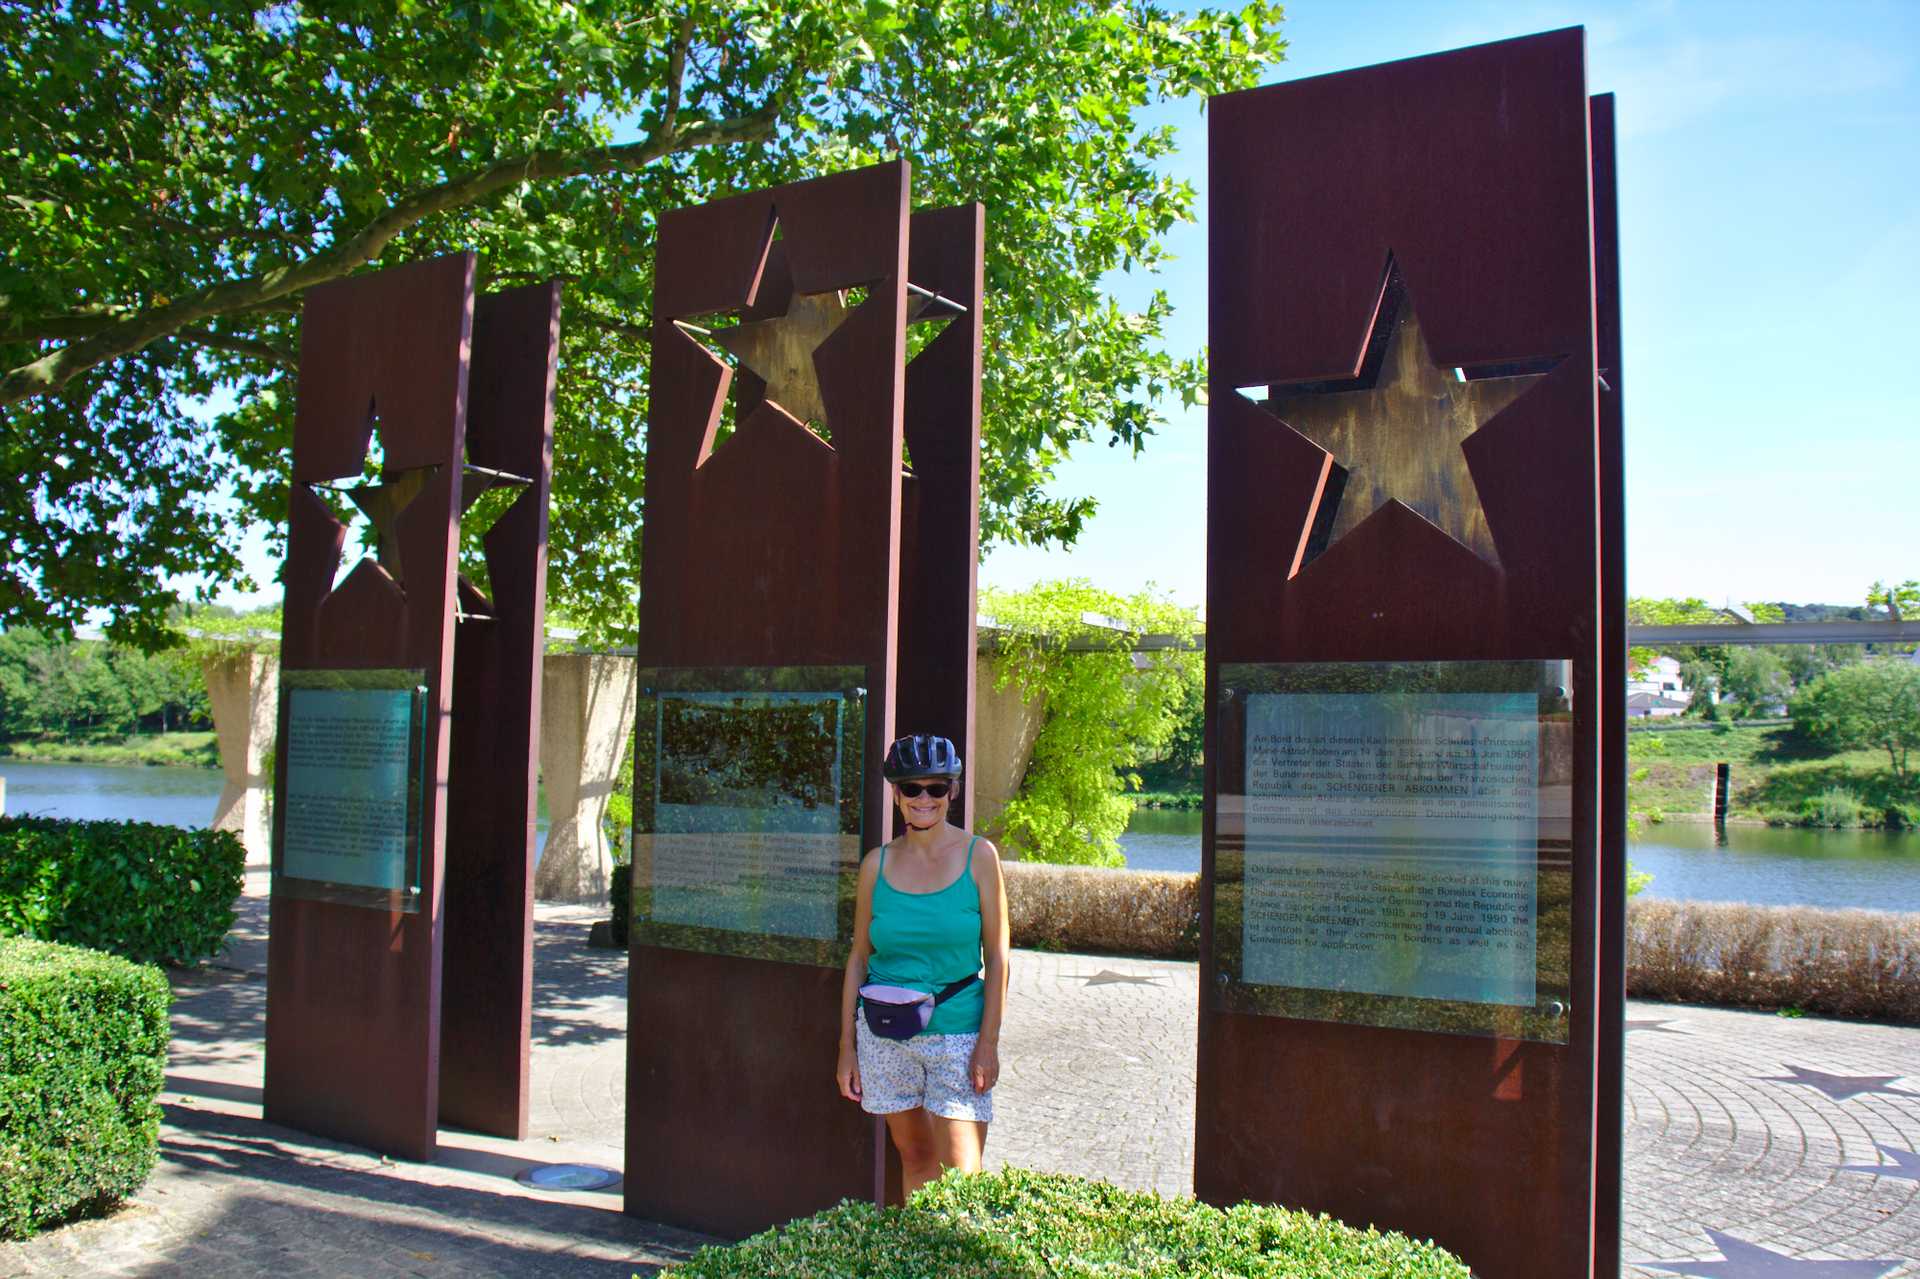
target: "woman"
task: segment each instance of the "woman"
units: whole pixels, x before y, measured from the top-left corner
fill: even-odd
[[[1007,986],[1009,929],[1000,864],[993,844],[946,821],[962,763],[952,743],[942,736],[902,737],[889,748],[882,770],[907,828],[903,836],[865,855],[860,870],[853,942],[844,977],[837,1078],[842,1095],[884,1118],[901,1161],[905,1194],[940,1176],[944,1168],[979,1171],[999,1068],[998,1045]],[[876,1036],[859,1006],[859,988],[871,983],[942,995],[925,1029],[905,1040]],[[951,989],[978,972],[981,979]]]

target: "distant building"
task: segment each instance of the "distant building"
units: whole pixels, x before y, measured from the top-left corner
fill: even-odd
[[[1686,688],[1682,679],[1680,663],[1675,659],[1663,655],[1656,657],[1628,681],[1627,690],[1631,704],[1634,697],[1643,695],[1656,701],[1672,703],[1679,709],[1666,713],[1676,714],[1690,706],[1694,694]]]
[[[1629,693],[1627,700],[1627,713],[1630,718],[1660,718],[1678,716],[1688,708],[1689,702],[1675,700],[1657,693],[1643,692]]]

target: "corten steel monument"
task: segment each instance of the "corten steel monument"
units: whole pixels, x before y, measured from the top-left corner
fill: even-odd
[[[910,215],[910,169],[894,162],[682,209],[662,216],[657,251],[639,642],[642,687],[636,744],[634,901],[630,967],[625,1209],[632,1214],[737,1236],[874,1190],[885,1169],[873,1122],[833,1088],[841,982],[859,853],[891,836],[889,804],[877,764],[897,724],[967,742],[972,715],[983,211],[977,204]],[[908,324],[946,322],[908,365]]]
[[[1617,288],[1612,216],[1611,102],[1586,97],[1582,32],[1570,30],[1222,96],[1211,103],[1208,677],[1210,698],[1195,1188],[1207,1201],[1273,1200],[1437,1239],[1489,1279],[1617,1271],[1624,801],[1618,690],[1624,656]]]
[[[474,298],[474,256],[462,253],[314,289],[305,300],[289,520],[266,1042],[265,1113],[273,1121],[410,1159],[431,1159],[441,1121],[517,1138],[526,1134],[534,800],[559,289],[552,283]],[[333,489],[369,515],[379,545],[335,586],[347,530],[320,492]],[[486,590],[458,573],[462,518],[476,504],[496,517],[488,530],[467,523],[484,550]],[[383,456],[378,481],[359,483],[376,432]]]

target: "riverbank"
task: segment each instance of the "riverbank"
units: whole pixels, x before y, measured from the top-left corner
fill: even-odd
[[[22,739],[0,742],[0,758],[39,763],[70,763],[164,767],[219,768],[217,734],[207,731],[132,735],[116,741],[78,741]]]
[[[1747,819],[1782,825],[1909,829],[1920,823],[1920,784],[1898,785],[1883,752],[1866,750],[1832,752],[1798,739],[1789,723],[1770,726],[1687,728],[1672,731],[1642,730],[1629,735],[1629,806],[1655,823],[1672,818],[1711,817],[1715,769],[1720,762],[1729,765],[1730,799],[1728,820]]]

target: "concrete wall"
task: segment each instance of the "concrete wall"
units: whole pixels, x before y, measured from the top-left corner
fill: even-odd
[[[975,759],[967,763],[973,774],[975,812],[970,824],[977,831],[990,831],[1001,812],[1015,795],[1030,763],[1033,748],[1044,719],[1044,702],[1025,700],[1012,682],[1004,689],[996,688],[997,674],[992,656],[980,653],[977,657]]]
[[[605,902],[612,866],[611,851],[603,828],[606,813],[633,726],[637,695],[637,661],[630,657],[570,654],[545,657],[541,701],[540,765],[550,821],[545,849],[536,873],[535,894],[542,900]]]
[[[271,855],[269,819],[271,792],[265,772],[273,750],[277,726],[278,658],[251,650],[203,658],[202,671],[211,706],[225,783],[217,804],[212,827],[236,832],[245,848],[249,866],[268,866]]]

